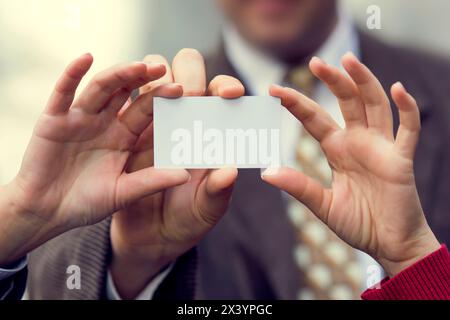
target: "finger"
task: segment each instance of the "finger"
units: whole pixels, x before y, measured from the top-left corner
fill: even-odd
[[[321,142],[328,136],[340,129],[339,127],[329,114],[313,101],[304,95],[291,88],[283,88],[279,86],[273,86],[269,89],[272,96],[281,98],[282,105],[286,107],[299,121],[301,121],[306,130],[317,140]]]
[[[378,80],[368,68],[364,65],[352,54],[348,53],[342,58],[342,63],[344,67],[358,87],[361,98],[365,106],[365,110],[367,118],[368,127],[374,129],[382,134],[390,140],[393,140],[393,125],[392,112],[390,106],[389,100],[382,86]]]
[[[419,109],[416,101],[406,90],[402,84],[399,82],[392,86],[391,93],[393,99],[399,111],[400,123],[395,141],[395,145],[402,154],[408,158],[413,159],[420,134],[421,126]]]
[[[184,96],[204,96],[206,89],[206,74],[204,61],[202,55],[197,50],[191,49],[183,49],[174,58],[172,66],[173,77],[175,82],[179,83],[183,86]]]
[[[113,94],[110,99],[110,100],[104,108],[104,109],[115,117],[124,112],[121,110],[124,110],[131,99],[131,93],[129,89],[127,88],[122,88],[113,93]]]
[[[203,220],[209,228],[215,225],[225,213],[229,203],[231,196],[234,184],[236,180],[238,172],[236,168],[224,168],[222,169],[212,170],[200,185],[198,191],[198,210],[202,220]]]
[[[363,102],[359,96],[358,90],[354,82],[340,71],[338,68],[328,65],[315,56],[310,62],[310,68],[312,73],[327,85],[331,92],[335,95],[338,100],[340,108],[346,124],[346,128],[361,126],[367,127],[367,121]]]
[[[148,55],[142,60],[146,63],[151,64],[160,64],[164,65],[166,69],[166,73],[160,78],[156,80],[150,82],[141,87],[139,91],[140,94],[146,93],[153,89],[154,88],[160,85],[166,84],[174,82],[172,71],[171,67],[166,58],[160,55]]]
[[[134,202],[158,192],[160,192],[165,189],[186,183],[190,178],[189,173],[185,170],[164,170],[151,167],[131,173],[125,173],[120,176],[117,182],[116,199],[116,206],[117,210],[125,208]]]
[[[125,103],[120,110],[117,115],[119,117],[121,117],[128,108],[132,103],[133,102],[131,98],[132,97],[128,97]]]
[[[325,222],[326,222],[328,213],[330,209],[331,197],[331,191],[324,189],[322,185],[313,179],[307,176],[302,173],[290,168],[283,167],[278,169],[276,173],[271,172],[269,175],[262,174],[262,179],[266,182],[288,193],[308,207],[318,218]]]
[[[153,138],[154,130],[153,126],[154,124],[152,121],[149,126],[146,128],[144,130],[140,137],[138,139],[135,145],[133,150],[136,152],[141,151],[145,151],[152,150],[154,145],[152,144],[154,143]]]
[[[164,66],[160,64],[147,64],[140,62],[133,62],[119,65],[108,69],[96,75],[76,101],[75,106],[82,109],[86,112],[91,113],[96,113],[102,110],[118,90],[129,93],[150,81],[158,79],[164,75],[166,71]],[[120,104],[115,101],[114,106]]]
[[[245,93],[245,89],[242,83],[237,79],[233,77],[224,75],[219,75],[214,78],[210,83],[207,90],[207,94],[211,96],[219,96],[226,99],[232,99],[242,97]]]
[[[74,99],[77,87],[78,87],[82,79],[91,67],[93,62],[93,58],[91,54],[85,54],[73,61],[66,69],[56,84],[53,92],[48,102],[46,109],[46,113],[55,114],[65,112],[69,109]]]
[[[123,87],[117,90],[110,99],[111,100],[107,103],[106,110],[116,116],[121,113],[123,113],[122,111],[126,106],[127,103],[130,99],[131,93],[135,88],[140,87],[144,84],[148,83],[148,79],[139,79],[138,82],[133,83],[126,87]],[[155,65],[150,65],[146,68],[151,68]],[[155,78],[159,80],[158,75],[155,75]],[[159,67],[162,65],[158,65]]]
[[[139,96],[127,109],[121,117],[121,122],[125,124],[131,132],[138,136],[141,135],[145,128],[150,124],[153,119],[153,98],[156,97],[177,98],[183,96],[183,89],[181,85],[177,84],[166,84],[157,87],[151,91]]]

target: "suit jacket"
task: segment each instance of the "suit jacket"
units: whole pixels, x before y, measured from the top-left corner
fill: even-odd
[[[221,221],[195,249],[178,260],[174,269],[157,292],[155,298],[166,299],[185,299],[198,298],[221,299],[294,299],[303,278],[294,262],[293,253],[297,235],[287,216],[281,192],[261,181],[259,170],[242,170],[239,174],[229,211]],[[425,212],[432,228],[441,242],[449,244],[450,238],[450,149],[448,144],[450,135],[450,63],[443,59],[411,50],[390,46],[367,35],[360,34],[362,59],[380,80],[386,90],[395,82],[400,80],[417,99],[421,109],[422,125],[421,141],[418,147],[415,165],[417,185]],[[30,260],[29,293],[31,299],[97,299],[103,296],[110,251],[109,226],[110,219],[96,225],[72,231],[48,243],[34,253]],[[240,78],[225,56],[224,49],[219,49],[207,62],[208,78],[222,73]],[[73,264],[80,266],[82,271],[82,290],[67,290],[66,285],[66,267]],[[394,110],[396,127],[399,120]]]

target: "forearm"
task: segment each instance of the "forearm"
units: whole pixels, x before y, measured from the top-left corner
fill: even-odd
[[[45,223],[38,217],[20,207],[15,199],[13,187],[10,185],[0,187],[0,266],[5,266],[18,260],[25,256],[45,240],[46,235],[50,233],[50,230],[44,230]]]
[[[135,299],[139,294],[160,272],[163,269],[175,260],[168,257],[166,250],[163,245],[136,245],[127,243],[122,237],[117,236],[120,232],[116,229],[121,228],[113,221],[111,228],[111,235],[114,240],[112,242],[112,251],[113,253],[110,266],[110,271],[117,291],[123,299]]]

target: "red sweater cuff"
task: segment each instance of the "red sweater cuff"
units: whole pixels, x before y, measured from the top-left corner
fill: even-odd
[[[444,244],[440,249],[414,264],[392,278],[386,278],[378,285],[365,291],[361,296],[363,300],[450,300],[450,255],[448,250]]]

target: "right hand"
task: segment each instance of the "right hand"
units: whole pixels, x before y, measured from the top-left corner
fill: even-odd
[[[439,243],[430,228],[423,213],[415,183],[413,159],[420,132],[420,121],[419,110],[415,100],[400,83],[392,86],[392,97],[399,111],[400,124],[396,137],[393,131],[393,119],[389,100],[377,78],[353,54],[346,54],[342,61],[349,77],[333,66],[328,65],[319,59],[313,59],[310,65],[311,71],[327,85],[338,100],[346,124],[345,128],[341,128],[323,108],[305,96],[292,89],[275,86],[271,88],[271,94],[282,99],[282,103],[296,118],[302,122],[305,128],[320,144],[333,172],[332,184],[330,188],[326,188],[313,179],[294,169],[283,168],[273,175],[266,175],[262,178],[267,182],[286,191],[303,203],[332,230],[343,240],[350,245],[367,253],[380,263],[391,277],[439,248]]]
[[[146,198],[114,215],[111,227],[111,236],[113,256],[110,268],[117,290],[123,298],[134,298],[153,278],[163,268],[193,247],[213,228],[226,211],[238,170],[231,168],[214,170],[191,170],[191,181],[182,186],[175,187]],[[167,97],[215,95],[225,98],[238,98],[244,94],[244,87],[238,80],[227,76],[217,76],[206,89],[206,78],[203,58],[196,50],[184,49],[177,54],[171,67],[163,56],[147,56],[145,61],[163,63],[169,71],[162,79],[151,82],[141,90],[142,97],[152,93],[164,84],[177,82],[180,86],[180,91]],[[151,124],[141,136],[128,167],[129,173],[153,164],[153,127]],[[148,113],[152,113],[152,105],[148,105]]]

